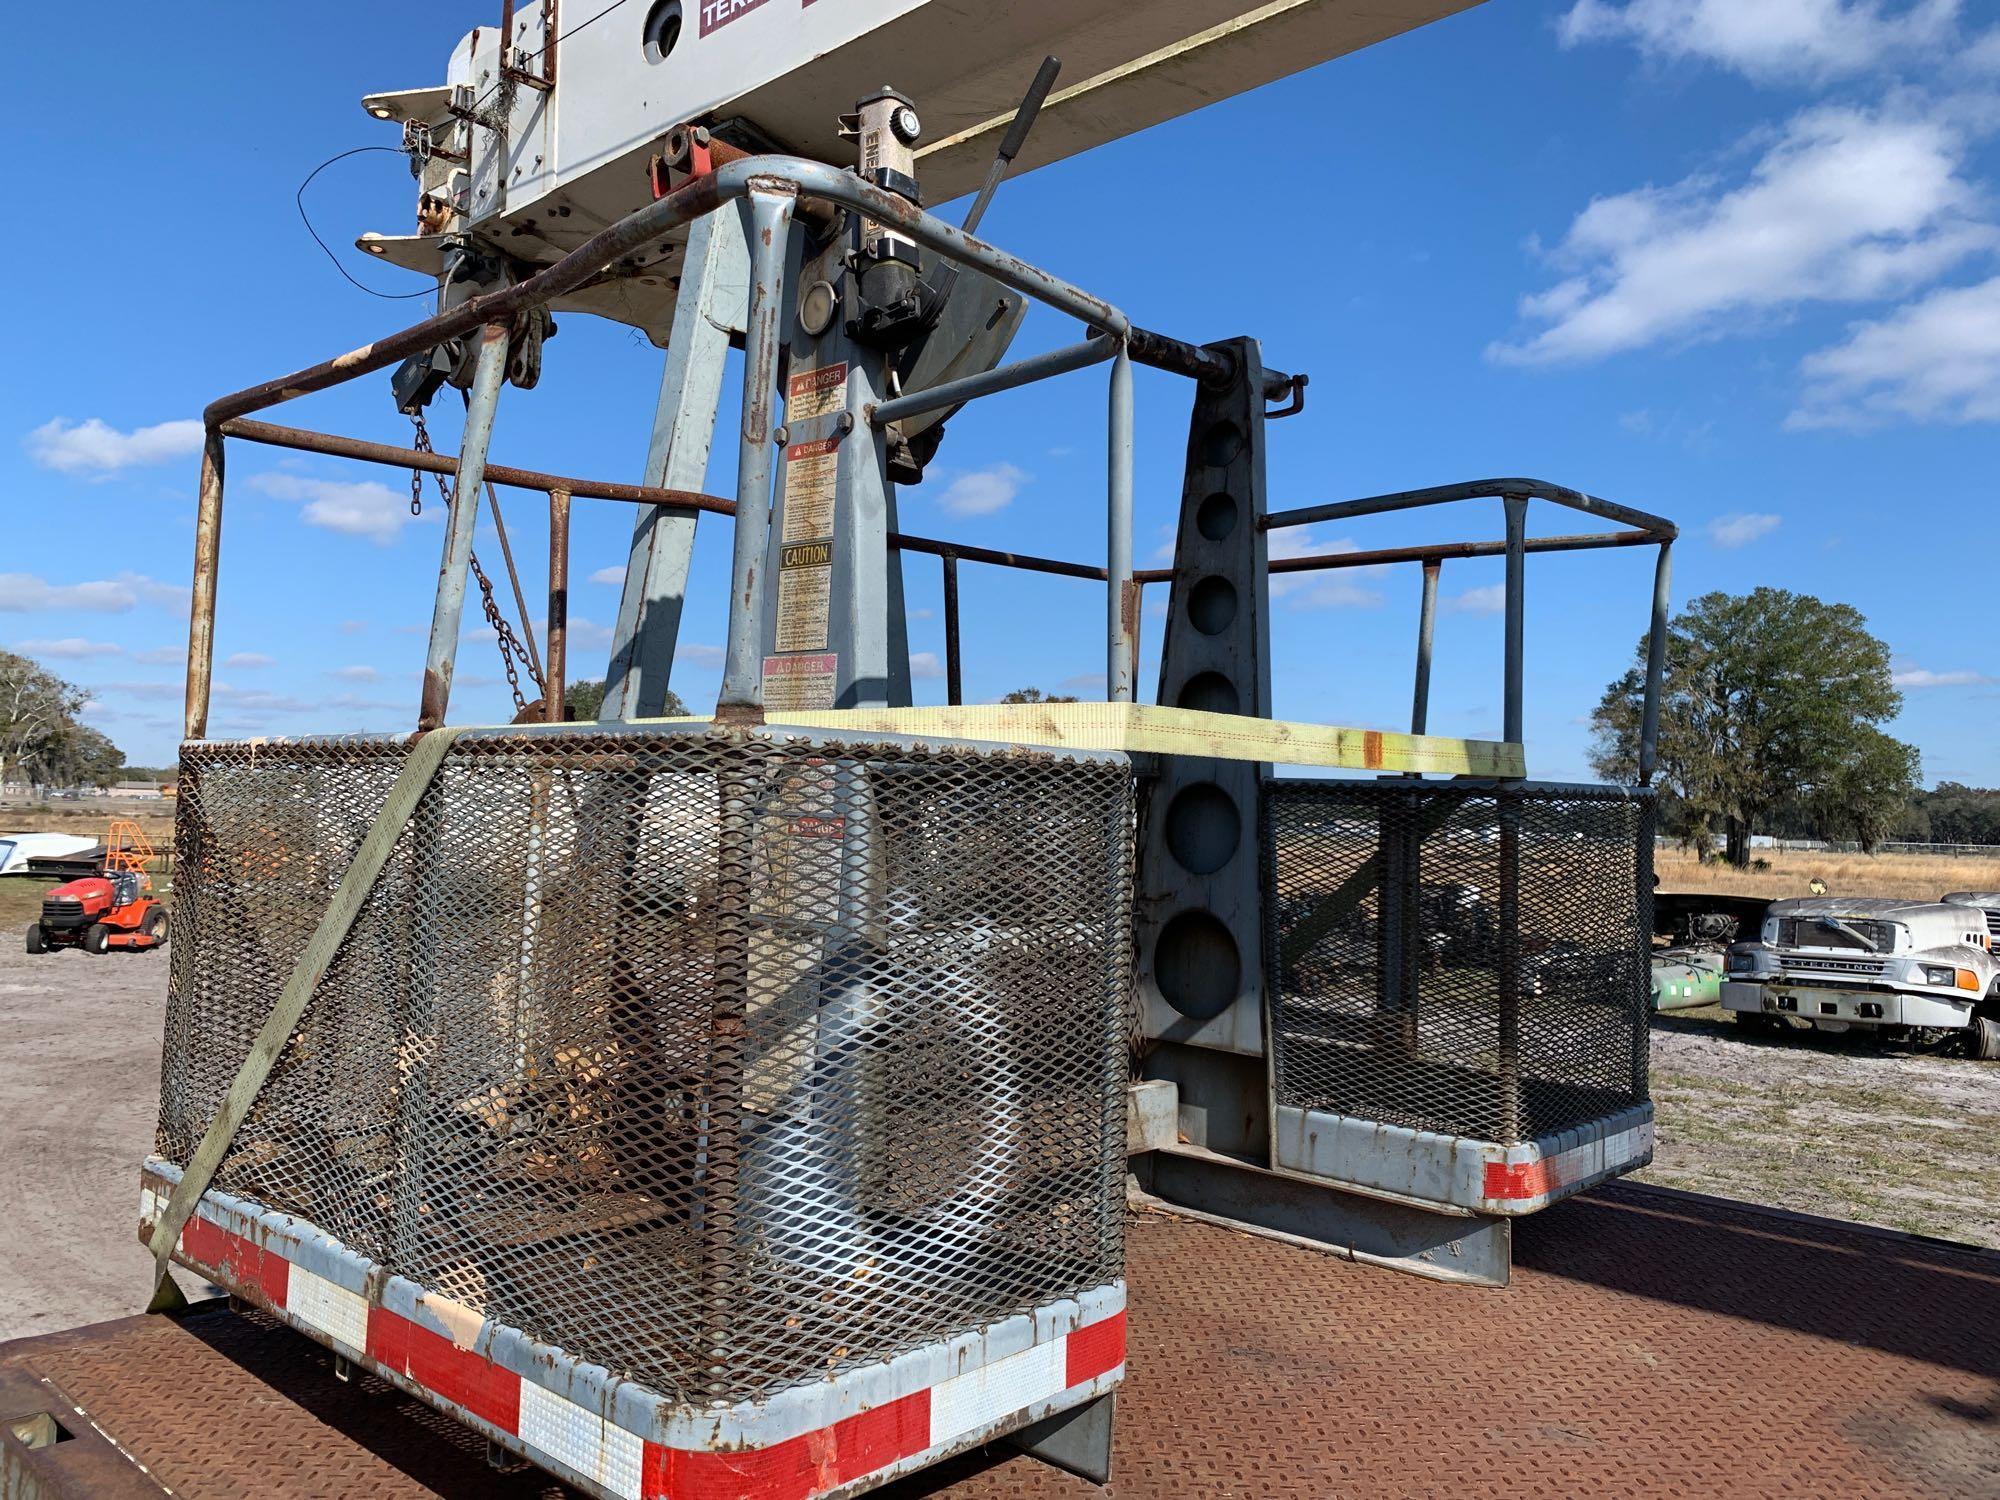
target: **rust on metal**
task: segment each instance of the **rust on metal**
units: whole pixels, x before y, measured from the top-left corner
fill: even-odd
[[[436,670],[427,668],[424,675],[420,700],[419,730],[424,731],[440,727],[443,723],[449,696],[449,685]]]
[[[211,426],[205,431],[199,489],[184,706],[184,739],[196,740],[205,736],[212,681],[217,586],[225,473],[225,445],[222,434]]]
[[[428,452],[339,435],[286,427],[240,418],[222,424],[222,435],[251,442],[395,467],[447,474],[456,473],[457,454]],[[489,480],[508,487],[548,492],[559,489],[578,497],[648,504],[727,515],[735,514],[733,501],[701,492],[593,480],[489,463],[483,471]]]
[[[544,702],[547,719],[553,723],[565,719],[566,649],[568,610],[569,539],[571,494],[560,488],[550,490],[548,498],[550,536],[547,611],[547,663]]]
[[[603,230],[568,255],[524,281],[472,298],[452,309],[336,357],[217,399],[204,410],[204,423],[210,427],[383,368],[493,322],[509,323],[517,313],[579,289],[613,261],[657,237],[656,222],[685,223],[716,210],[725,197],[712,175],[692,179],[653,207],[663,210],[664,220],[636,214]]]
[[[2000,1479],[2000,1437],[1991,1414],[2000,1379],[2000,1255],[1622,1182],[1560,1205],[1517,1226],[1515,1281],[1506,1291],[1458,1291],[1267,1240],[1149,1213],[1129,1222],[1130,1375],[1119,1396],[1114,1477],[1120,1497],[1408,1495],[1865,1495],[1883,1500],[1990,1500]],[[363,1371],[338,1381],[330,1352],[273,1320],[205,1304],[181,1320],[142,1316],[0,1346],[0,1374],[53,1384],[164,1485],[181,1495],[531,1496],[550,1493],[546,1475],[487,1469],[482,1439]],[[959,1500],[1078,1497],[1093,1492],[1038,1461],[994,1447],[927,1470],[909,1492]],[[218,1414],[256,1413],[257,1441]],[[1728,1420],[1700,1420],[1726,1400]]]

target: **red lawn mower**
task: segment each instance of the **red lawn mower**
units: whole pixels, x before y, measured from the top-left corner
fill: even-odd
[[[162,946],[168,939],[168,912],[155,896],[145,867],[155,853],[134,824],[114,820],[95,870],[53,887],[43,899],[41,917],[26,930],[26,951],[34,955],[75,947],[97,955],[113,950],[144,951]]]

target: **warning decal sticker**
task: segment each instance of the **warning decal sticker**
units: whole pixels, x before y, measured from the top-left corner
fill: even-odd
[[[822,651],[828,642],[831,574],[831,542],[821,541],[782,547],[779,573],[775,649],[780,652]]]
[[[786,421],[791,422],[826,416],[842,410],[845,406],[848,363],[841,362],[820,368],[802,372],[789,377],[786,393]]]
[[[833,531],[839,440],[833,438],[792,444],[785,451],[784,514],[781,541],[788,544],[829,536]]]
[[[764,707],[768,710],[794,710],[830,708],[834,705],[838,658],[836,653],[828,652],[790,656],[775,655],[764,658]]]

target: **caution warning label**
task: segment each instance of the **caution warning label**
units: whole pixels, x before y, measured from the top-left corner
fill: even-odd
[[[845,361],[819,368],[801,372],[790,377],[787,385],[785,414],[787,423],[829,415],[843,409],[846,402],[846,385],[849,366]]]

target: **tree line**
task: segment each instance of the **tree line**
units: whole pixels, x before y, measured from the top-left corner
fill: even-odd
[[[0,650],[0,785],[21,782],[46,786],[109,785],[121,777],[125,756],[103,732],[78,721],[89,694],[17,653]]]

